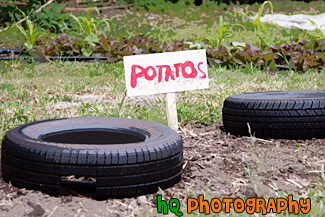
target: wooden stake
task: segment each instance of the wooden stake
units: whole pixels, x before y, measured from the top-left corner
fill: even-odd
[[[168,126],[172,129],[176,131],[178,130],[178,119],[177,115],[176,98],[176,94],[174,93],[167,93],[166,96],[166,104],[167,110]]]

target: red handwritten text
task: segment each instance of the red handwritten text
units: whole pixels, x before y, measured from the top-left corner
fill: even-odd
[[[196,70],[194,63],[190,61],[186,61],[185,63],[178,63],[174,64],[174,72],[171,67],[172,66],[166,65],[156,65],[157,69],[153,66],[149,66],[145,68],[144,68],[139,65],[132,65],[131,72],[131,87],[134,88],[137,86],[137,80],[142,77],[149,81],[150,81],[154,80],[158,75],[158,83],[162,82],[163,76],[164,73],[164,79],[167,83],[170,80],[175,80],[175,79],[180,77],[180,71],[182,76],[182,77],[188,79],[193,79],[198,76],[198,71],[202,73],[203,75],[198,78],[203,79],[207,77],[205,72],[204,72],[200,69],[200,65],[204,64],[202,63],[204,62],[199,62]]]

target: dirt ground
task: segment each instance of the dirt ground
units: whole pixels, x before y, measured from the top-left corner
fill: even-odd
[[[196,197],[200,194],[205,194],[206,199],[216,197],[220,198],[225,197],[282,196],[280,192],[290,193],[294,192],[302,196],[316,185],[317,179],[325,179],[325,174],[320,173],[321,168],[325,163],[325,139],[301,140],[268,140],[246,137],[238,137],[226,134],[219,125],[209,126],[191,126],[183,127],[180,132],[184,140],[184,170],[182,179],[177,185],[165,190],[160,190],[156,193],[135,198],[119,199],[110,199],[102,201],[97,201],[81,195],[67,195],[59,197],[53,197],[40,192],[17,188],[3,182],[0,174],[0,216],[49,216],[156,216],[156,199],[157,193],[162,194],[166,200],[174,197],[181,200],[183,212],[186,208],[186,199],[191,196]]]

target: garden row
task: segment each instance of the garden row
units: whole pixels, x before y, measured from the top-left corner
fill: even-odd
[[[211,66],[218,64],[222,66],[230,67],[239,66],[253,66],[268,70],[275,70],[280,65],[292,70],[301,71],[305,71],[309,69],[315,69],[322,70],[325,64],[325,43],[320,40],[295,40],[290,44],[286,44],[278,46],[272,45],[265,51],[251,44],[242,42],[233,42],[228,45],[224,44],[219,47],[213,46],[211,42],[206,40],[199,43],[192,40],[186,40],[184,39],[176,40],[170,43],[164,42],[160,42],[156,39],[151,38],[145,35],[140,35],[129,38],[122,38],[118,40],[115,38],[108,38],[105,36],[101,36],[98,42],[91,47],[84,40],[73,37],[64,33],[57,35],[55,39],[47,40],[42,38],[36,43],[35,47],[31,52],[31,56],[106,56],[109,62],[116,62],[122,60],[123,56],[152,53],[170,52],[177,51],[195,49],[206,49],[208,62]]]

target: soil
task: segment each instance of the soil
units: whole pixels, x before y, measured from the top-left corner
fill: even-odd
[[[205,194],[206,199],[216,197],[250,197],[259,196],[264,197],[277,196],[284,192],[288,194],[293,193],[303,196],[311,188],[315,187],[318,179],[325,179],[325,174],[321,174],[320,169],[325,163],[325,139],[301,140],[284,140],[262,139],[246,137],[238,137],[226,134],[220,125],[209,126],[193,125],[181,129],[180,133],[184,140],[184,169],[182,180],[174,186],[165,190],[160,190],[154,194],[141,196],[136,198],[116,199],[110,199],[102,201],[97,201],[75,192],[59,197],[55,197],[36,191],[16,188],[7,183],[3,182],[0,174],[0,216],[90,216],[133,216],[138,215],[149,216],[156,216],[156,195],[161,193],[166,201],[172,197],[180,199],[182,210],[186,210],[186,199],[192,196],[196,197],[200,194]]]

